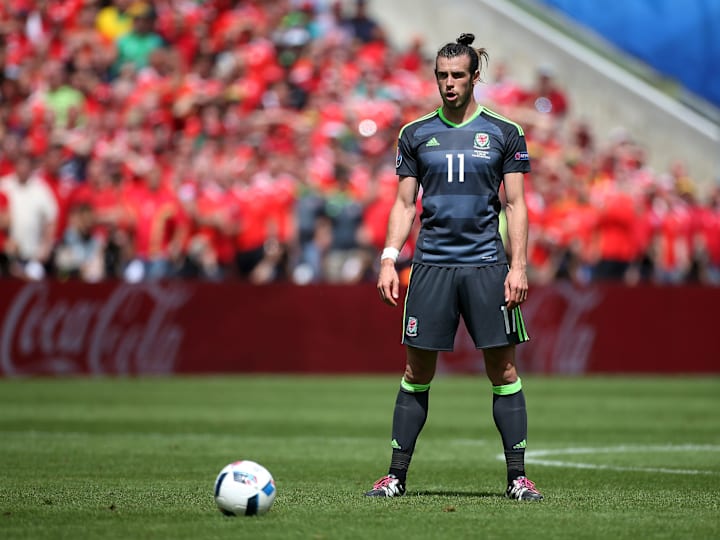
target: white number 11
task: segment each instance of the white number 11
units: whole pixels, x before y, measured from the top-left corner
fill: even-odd
[[[464,154],[460,153],[456,154],[459,162],[458,171],[458,182],[464,182]],[[448,182],[452,182],[454,174],[453,159],[454,156],[448,152],[445,156],[448,162],[448,174],[447,178]]]

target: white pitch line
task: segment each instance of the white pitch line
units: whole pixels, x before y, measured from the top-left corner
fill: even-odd
[[[689,469],[679,469],[659,467],[638,467],[576,462],[553,459],[540,459],[547,456],[576,455],[621,454],[632,452],[647,452],[651,453],[668,452],[682,452],[699,451],[720,452],[720,445],[698,445],[688,444],[686,445],[620,445],[612,447],[581,447],[537,450],[527,451],[525,458],[526,463],[556,467],[584,469],[641,472],[661,473],[666,474],[701,475],[716,475],[720,473],[712,471]],[[496,457],[500,460],[506,459],[502,453]]]
[[[647,472],[670,474],[693,475],[717,475],[717,472],[688,469],[675,469],[663,468],[641,467],[629,467],[597,464],[576,462],[549,460],[526,458],[526,463],[557,467],[584,469],[622,471]]]
[[[678,445],[666,444],[664,445],[620,445],[608,447],[576,447],[540,450],[527,450],[526,457],[529,453],[534,456],[557,455],[599,454],[600,453],[624,453],[634,451],[669,452],[684,451],[720,451],[720,445],[708,445],[686,444]]]

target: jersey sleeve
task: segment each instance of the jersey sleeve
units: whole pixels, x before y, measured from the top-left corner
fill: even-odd
[[[505,156],[503,168],[503,174],[516,172],[527,173],[531,171],[529,156],[524,135],[519,128],[513,126],[506,131],[506,141]]]
[[[396,174],[399,176],[405,176],[418,178],[417,161],[416,155],[408,139],[408,135],[407,130],[403,130],[399,138],[396,157]]]

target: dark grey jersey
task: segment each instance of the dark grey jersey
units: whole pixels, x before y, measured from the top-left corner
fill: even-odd
[[[447,266],[480,266],[507,262],[499,230],[499,215],[501,208],[498,192],[505,173],[530,171],[530,164],[523,130],[519,125],[483,107],[479,107],[477,114],[462,124],[454,124],[444,117],[441,108],[404,126],[400,133],[397,153],[396,170],[398,176],[416,177],[422,187],[422,202],[421,226],[413,262]]]

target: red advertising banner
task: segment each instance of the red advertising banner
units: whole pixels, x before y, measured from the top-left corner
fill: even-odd
[[[529,298],[521,309],[530,335],[530,341],[517,347],[517,361],[522,372],[572,374],[597,373],[720,373],[720,350],[713,344],[712,337],[717,330],[716,303],[720,301],[720,289],[689,286],[673,287],[602,285],[579,287],[566,283],[559,283],[544,287],[531,287]],[[460,331],[457,336],[454,352],[444,356],[441,366],[445,371],[481,371],[483,367],[466,332]]]
[[[372,284],[352,286],[297,286],[286,284],[255,286],[238,283],[215,284],[186,281],[135,284],[109,283],[1,281],[0,286],[0,376],[92,374],[96,375],[179,374],[241,372],[299,373],[403,373],[404,351],[400,344],[402,309],[384,306]],[[628,372],[651,373],[720,373],[720,354],[711,341],[716,327],[713,307],[720,303],[720,289],[685,287],[670,288],[609,286],[575,287],[566,283],[534,288],[522,311],[532,340],[518,348],[518,361],[522,372],[571,374]],[[440,354],[440,372],[465,373],[482,371],[482,353],[476,351],[465,330],[460,329],[454,352]]]

